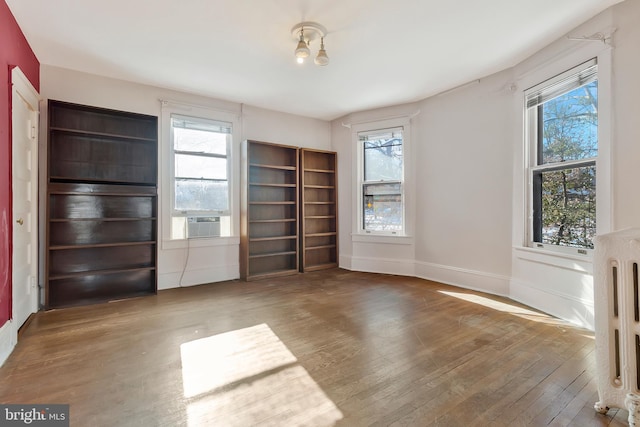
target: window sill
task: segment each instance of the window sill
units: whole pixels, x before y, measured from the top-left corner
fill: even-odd
[[[184,239],[174,240],[162,240],[162,249],[183,249],[188,247],[193,248],[239,245],[240,241],[239,237],[229,236],[231,237],[203,238]]]
[[[414,245],[414,236],[398,235],[388,235],[366,234],[352,234],[352,242],[363,243],[380,243],[384,244],[407,245]]]

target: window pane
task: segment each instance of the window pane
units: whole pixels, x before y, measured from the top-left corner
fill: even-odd
[[[364,229],[370,231],[402,231],[402,192],[400,183],[388,184],[365,184],[363,187],[363,207]]]
[[[395,181],[402,180],[403,153],[402,136],[401,132],[396,132],[392,135],[390,134],[381,138],[368,140],[364,142],[364,181],[387,181],[391,180]]]
[[[194,155],[175,154],[175,176],[183,178],[227,179],[227,158],[222,158],[210,157]]]
[[[196,129],[189,129],[174,127],[174,149],[178,151],[192,151],[196,153],[201,153],[227,155],[227,136],[230,134],[207,131]]]
[[[220,182],[176,179],[175,196],[175,209],[181,211],[224,211],[228,210],[228,182],[224,181]]]
[[[536,173],[534,179],[535,194],[539,195],[539,200],[536,204],[540,212],[534,212],[535,221],[534,226],[538,228],[539,241],[543,243],[564,246],[583,248],[593,248],[593,240],[596,230],[596,183],[594,166],[587,166],[578,168]]]
[[[538,118],[540,120],[542,144],[539,164],[543,164],[591,158],[597,156],[598,144],[597,135],[598,121],[597,101],[598,97],[597,80],[589,84],[573,90],[543,104],[539,107],[541,111]]]

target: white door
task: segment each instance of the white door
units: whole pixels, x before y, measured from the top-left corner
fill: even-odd
[[[30,314],[37,312],[37,243],[38,239],[37,224],[37,202],[38,164],[37,160],[38,142],[38,102],[35,92],[22,73],[14,70],[12,77],[13,88],[12,95],[12,155],[13,229],[12,292],[12,316],[16,330],[26,321]]]

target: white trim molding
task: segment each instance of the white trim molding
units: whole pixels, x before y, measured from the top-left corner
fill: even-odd
[[[542,289],[529,283],[519,280],[511,279],[509,297],[514,300],[529,306],[540,310],[551,315],[568,321],[576,325],[593,331],[595,326],[594,315],[594,305],[592,300],[585,299],[548,289]]]
[[[15,322],[9,319],[0,329],[0,367],[3,365],[10,355],[15,347],[17,343],[17,331],[15,327]]]
[[[426,262],[416,261],[415,264],[416,277],[462,288],[502,296],[509,297],[509,286],[510,278],[506,276],[474,270],[461,268]]]
[[[200,268],[198,269],[192,268],[185,271],[177,271],[158,274],[158,290],[163,290],[181,287],[187,287],[220,282],[238,279],[240,267],[238,262],[219,266],[214,266],[207,268]]]
[[[415,277],[415,262],[412,260],[369,257],[356,257],[352,256],[350,259],[350,270],[356,271],[407,276]],[[342,265],[342,259],[347,257],[341,257],[341,267]]]

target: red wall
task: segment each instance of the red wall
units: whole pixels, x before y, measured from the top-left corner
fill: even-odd
[[[12,236],[11,183],[11,69],[18,65],[28,79],[39,92],[39,69],[40,65],[5,1],[0,0],[0,82],[3,82],[0,86],[0,327],[10,319],[11,313],[11,266],[12,262],[11,253]]]

